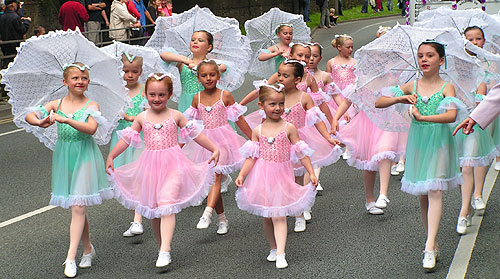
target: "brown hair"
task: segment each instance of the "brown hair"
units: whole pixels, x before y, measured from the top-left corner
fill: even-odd
[[[284,89],[280,91],[277,90],[279,89],[274,88],[274,89],[268,86],[261,86],[259,90],[259,102],[263,104],[264,102],[267,98],[268,97],[274,93],[276,93],[283,94],[285,97],[285,93]],[[273,87],[275,86],[273,85],[272,85]]]
[[[199,63],[197,67],[198,71],[197,72],[197,76],[199,76],[199,70],[202,66],[209,65],[214,66],[216,70],[219,75],[219,79],[220,77],[220,73],[218,64],[213,60],[203,60],[203,61]]]
[[[65,80],[68,76],[70,70],[72,69],[76,69],[81,70],[78,67],[74,66],[68,66],[70,67],[66,67],[63,71],[63,76]],[[77,65],[82,67],[86,66],[86,65],[80,62],[75,62],[71,64]],[[81,72],[87,72],[87,75],[89,75],[88,68],[85,68],[85,70]]]
[[[143,57],[139,56],[135,56],[133,60],[132,61],[132,62],[129,61],[125,53],[123,53],[122,52],[121,59],[123,63],[127,62],[131,64],[135,62],[139,63],[141,68],[142,68],[143,64]]]
[[[170,77],[168,76],[163,77],[162,79],[158,80],[155,76],[159,77],[165,75],[162,73],[154,73],[154,76],[150,76],[146,81],[145,86],[145,94],[147,97],[148,88],[149,84],[153,82],[160,82],[164,84],[167,88],[168,93],[169,97],[172,96],[173,92],[173,83]]]
[[[194,32],[193,31],[193,35],[195,33],[201,32],[204,33],[207,37],[207,41],[210,46],[212,46],[211,49],[207,52],[211,52],[213,50],[214,46],[213,44],[214,40],[214,39],[213,35],[209,32],[205,30],[198,30]]]

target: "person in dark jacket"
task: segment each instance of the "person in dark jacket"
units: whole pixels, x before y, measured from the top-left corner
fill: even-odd
[[[18,11],[20,7],[20,4],[18,0],[6,0],[5,3],[6,9],[4,14],[0,18],[0,40],[4,41],[17,40],[23,40],[25,35],[28,31],[31,20],[29,17],[23,18],[19,16]],[[19,47],[19,41],[14,43],[4,44],[1,45],[3,56],[17,55],[17,52],[16,48]],[[2,60],[2,68],[4,68],[15,58],[11,57]]]

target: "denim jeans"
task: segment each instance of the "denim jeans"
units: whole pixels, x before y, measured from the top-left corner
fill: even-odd
[[[304,21],[310,21],[309,15],[310,5],[310,0],[303,0],[304,2]]]
[[[364,0],[362,8],[361,13],[367,13],[368,11],[368,0]]]
[[[388,11],[392,11],[393,7],[393,5],[392,0],[387,0],[386,3],[386,4]]]

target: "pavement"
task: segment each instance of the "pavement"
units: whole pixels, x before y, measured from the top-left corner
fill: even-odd
[[[325,189],[313,207],[313,219],[304,233],[293,233],[293,218],[288,218],[287,269],[279,270],[265,260],[269,249],[262,230],[261,219],[238,209],[234,197],[235,189],[234,184],[223,197],[230,228],[228,235],[220,236],[216,234],[215,218],[208,230],[196,230],[195,226],[203,211],[204,206],[187,208],[177,215],[176,230],[172,246],[172,264],[165,270],[160,271],[154,268],[158,247],[151,230],[151,221],[144,220],[145,234],[127,239],[120,235],[128,228],[132,213],[113,200],[106,201],[101,205],[88,208],[91,238],[97,252],[92,269],[79,269],[78,278],[380,278],[446,278],[450,267],[456,260],[457,245],[465,239],[456,234],[455,229],[460,203],[460,193],[456,188],[446,192],[443,201],[443,215],[438,239],[440,246],[440,261],[435,273],[424,273],[421,263],[425,234],[420,218],[418,199],[399,190],[401,175],[391,177],[389,191],[390,203],[384,215],[376,216],[369,215],[364,208],[363,172],[349,166],[341,160],[333,165],[322,169],[320,181]],[[32,135],[24,132],[12,132],[19,128],[10,122],[0,125],[0,188],[0,278],[64,278],[62,263],[65,259],[69,238],[70,211],[59,208],[47,208],[50,197],[51,164],[51,152]],[[500,192],[495,171],[490,170],[492,189],[486,213],[480,227],[476,222],[470,230],[480,228],[471,257],[465,278],[500,278],[500,267],[498,258],[500,238],[499,232]],[[329,44],[334,34],[351,34],[355,39],[355,49],[373,40],[379,25],[391,25],[404,19],[397,17],[343,23],[332,29],[315,31],[313,39],[325,46],[321,68],[336,54]],[[241,100],[251,89],[252,78],[248,76],[242,88],[234,92],[236,100]],[[27,213],[34,215],[10,224],[13,219]],[[103,155],[107,156],[109,146],[101,146]],[[249,111],[256,109],[256,103],[251,103]],[[465,255],[471,252],[458,250],[458,254]],[[50,209],[36,215],[38,209]]]

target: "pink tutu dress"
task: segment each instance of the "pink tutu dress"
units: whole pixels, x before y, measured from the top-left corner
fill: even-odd
[[[215,168],[215,173],[227,175],[241,168],[244,158],[239,154],[238,150],[246,141],[243,137],[239,136],[232,128],[228,122],[228,120],[236,122],[241,115],[246,112],[247,108],[236,103],[228,107],[225,106],[222,100],[223,90],[219,100],[212,106],[206,106],[200,103],[200,94],[198,94],[198,108],[189,107],[184,114],[189,119],[201,120],[205,128],[204,133],[208,138],[216,144],[220,152],[219,162]],[[203,162],[207,160],[211,157],[212,153],[199,145],[195,142],[189,142],[182,148],[188,158],[195,162]]]
[[[163,215],[174,214],[189,206],[195,206],[204,200],[215,180],[214,167],[206,161],[198,163],[194,163],[188,159],[179,146],[178,127],[172,117],[160,123],[153,123],[147,120],[145,111],[142,130],[146,147],[138,160],[115,169],[109,179],[115,189],[115,198],[124,206],[129,209],[134,209],[140,214],[149,219],[159,218]],[[180,142],[185,142],[196,138],[203,129],[203,125],[190,120],[187,125],[180,130]],[[118,132],[119,136],[132,147],[141,147],[142,141],[139,133],[130,127]]]
[[[306,111],[302,104],[302,98],[305,93],[303,92],[300,98],[299,102],[289,108],[285,108],[285,111],[281,117],[285,120],[295,125],[298,130],[299,137],[309,145],[315,152],[310,158],[314,168],[320,168],[335,163],[339,159],[342,152],[340,147],[332,145],[321,135],[314,125],[315,124],[321,121],[325,121],[326,119],[325,115],[320,111],[318,107],[314,107]],[[298,176],[305,174],[305,168],[300,164],[295,164],[294,167],[295,175]]]
[[[239,208],[252,214],[267,217],[292,216],[297,216],[310,209],[314,204],[316,193],[315,187],[310,183],[304,186],[295,183],[293,169],[292,160],[296,163],[305,156],[309,156],[314,152],[304,141],[300,141],[293,146],[287,136],[285,129],[274,137],[267,137],[261,134],[259,125],[259,142],[247,141],[240,151],[242,156],[248,158],[256,158],[255,164],[249,173],[243,185],[236,190],[236,200]]]
[[[399,161],[400,155],[404,153],[406,142],[400,139],[405,139],[403,133],[391,132],[384,131],[374,124],[362,110],[351,122],[340,130],[337,135],[340,141],[348,147],[351,157],[346,161],[349,165],[361,170],[378,171],[380,161],[384,159],[389,159],[396,162]]]

